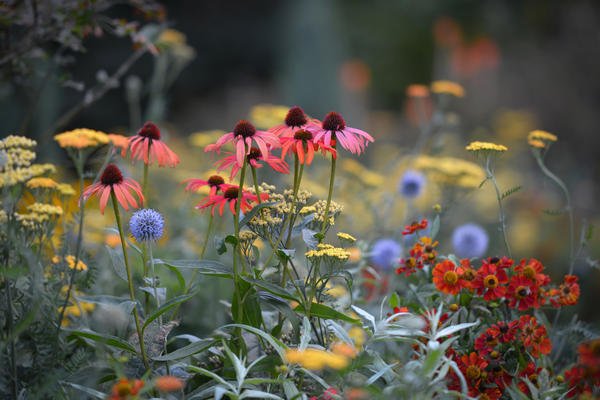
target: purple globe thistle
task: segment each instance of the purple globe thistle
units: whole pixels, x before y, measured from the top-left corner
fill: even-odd
[[[399,243],[390,238],[383,238],[378,240],[374,243],[370,253],[370,259],[372,263],[386,270],[390,269],[396,264],[397,264],[402,252],[402,249]]]
[[[487,250],[489,241],[488,235],[482,227],[473,223],[467,223],[456,228],[452,235],[452,240],[454,251],[459,258],[475,258],[482,257]]]
[[[413,170],[407,170],[403,175],[399,183],[398,188],[399,193],[403,196],[407,198],[415,198],[419,196],[422,192],[426,182],[426,178],[421,172]]]
[[[133,214],[129,222],[130,230],[136,241],[141,242],[157,241],[162,237],[164,226],[164,218],[160,213],[152,209],[140,209]]]

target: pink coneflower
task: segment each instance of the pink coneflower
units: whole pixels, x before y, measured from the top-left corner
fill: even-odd
[[[288,174],[289,170],[288,164],[280,158],[269,154],[265,158],[259,148],[251,147],[250,151],[246,156],[247,161],[253,168],[260,168],[263,166],[258,162],[261,161],[267,164],[276,171],[281,173]],[[234,176],[236,176],[240,169],[240,167],[237,163],[236,155],[229,153],[230,155],[217,162],[217,169],[220,171],[225,169],[231,166],[230,180],[233,180]]]
[[[239,194],[239,187],[234,185],[226,185],[222,186],[223,194],[212,195],[207,198],[198,204],[195,208],[200,209],[205,209],[211,206],[211,214],[214,215],[215,208],[219,207],[219,215],[222,217],[225,206],[229,203],[229,208],[232,214],[236,215],[236,206]],[[245,213],[253,208],[252,202],[258,202],[258,197],[255,195],[247,191],[242,191],[240,207],[240,210]],[[268,194],[264,193],[260,193],[261,200],[264,201],[268,199]]]
[[[296,130],[292,136],[281,136],[280,139],[282,147],[282,153],[281,158],[283,159],[288,152],[288,151],[297,154],[300,164],[305,164],[310,165],[313,160],[315,151],[321,150],[324,155],[329,151],[335,159],[336,155],[336,150],[322,142],[314,143],[314,133],[308,130],[299,129],[301,130]]]
[[[317,128],[320,126],[320,121],[308,117],[300,107],[296,106],[290,108],[287,114],[283,124],[272,127],[269,131],[281,138],[292,138],[296,132],[300,130],[303,130],[310,126]]]
[[[165,143],[160,140],[161,135],[158,127],[153,122],[146,122],[140,129],[135,136],[130,137],[128,147],[124,148],[121,155],[125,157],[129,148],[131,150],[131,160],[143,160],[145,164],[150,164],[155,160],[160,167],[166,166],[174,167],[180,162],[179,158]]]
[[[270,148],[274,148],[281,147],[277,136],[270,132],[257,130],[249,121],[241,120],[236,125],[232,131],[224,135],[214,144],[206,146],[205,151],[215,151],[219,152],[222,146],[230,142],[234,143],[237,164],[240,168],[243,167],[245,159],[244,155],[250,153],[252,142],[256,143],[262,154],[268,157]]]
[[[141,205],[144,199],[140,185],[134,180],[130,178],[124,178],[119,168],[113,164],[108,164],[102,174],[99,182],[93,184],[84,190],[82,198],[86,202],[91,196],[100,195],[100,212],[103,214],[111,193],[114,193],[118,202],[125,210],[129,210],[129,204],[134,208],[138,208],[138,203],[130,192],[134,192],[138,197]]]
[[[335,144],[334,139],[345,149],[354,154],[359,154],[364,151],[369,142],[374,142],[373,137],[366,132],[355,128],[347,127],[343,118],[338,112],[329,112],[322,122],[322,126],[317,129],[313,140],[316,143],[323,141],[325,145],[332,146]]]
[[[193,179],[195,178],[185,180],[183,183],[187,183],[185,190],[188,191],[195,191],[204,186],[210,186],[210,195],[215,195],[219,190],[223,191],[223,188],[225,184],[224,178],[219,175],[212,175],[207,180],[197,179]]]

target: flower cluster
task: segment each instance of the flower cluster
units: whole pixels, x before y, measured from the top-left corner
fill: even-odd
[[[567,396],[570,398],[579,395],[584,395],[578,398],[587,398],[585,395],[590,396],[600,391],[600,337],[592,340],[584,342],[579,345],[577,350],[578,354],[578,359],[576,364],[565,372],[565,376],[570,390]]]
[[[290,349],[286,351],[285,356],[286,361],[291,364],[298,364],[307,369],[312,370],[321,370],[325,368],[330,368],[336,370],[340,370],[346,368],[357,354],[356,349],[352,346],[345,343],[333,343],[329,351],[312,348],[308,348],[303,350],[295,349]]]

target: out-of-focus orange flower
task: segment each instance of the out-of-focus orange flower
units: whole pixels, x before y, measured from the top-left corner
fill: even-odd
[[[155,380],[155,386],[159,391],[164,392],[172,392],[180,390],[183,388],[184,384],[182,380],[178,378],[173,376],[168,375],[159,377]]]
[[[371,79],[371,69],[361,60],[349,60],[342,64],[340,71],[340,79],[344,88],[350,91],[357,92],[365,90],[370,85]]]
[[[431,118],[433,111],[433,104],[430,97],[429,89],[426,85],[416,84],[410,84],[406,90],[407,100],[405,104],[405,110],[407,118],[412,124],[417,125],[423,124]]]
[[[121,241],[120,240],[120,236],[117,234],[107,234],[105,238],[105,244],[113,248],[114,248],[120,245]]]
[[[458,46],[463,42],[463,35],[462,30],[458,23],[451,17],[444,16],[437,19],[434,24],[433,33],[436,44],[442,47],[448,47],[450,48]]]

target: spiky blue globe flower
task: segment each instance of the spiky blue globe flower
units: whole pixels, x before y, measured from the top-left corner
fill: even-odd
[[[452,235],[452,241],[455,254],[461,258],[475,258],[481,257],[486,253],[489,242],[489,237],[485,230],[479,225],[472,223],[467,223],[456,228]]]
[[[160,213],[152,209],[140,209],[133,214],[129,222],[130,230],[136,241],[141,242],[157,241],[162,237],[164,226],[164,218]]]
[[[370,259],[372,263],[386,270],[393,268],[397,264],[402,252],[402,249],[399,243],[392,239],[388,238],[383,238],[378,240],[374,243],[370,253]]]
[[[403,196],[410,199],[418,197],[423,191],[426,182],[426,178],[421,172],[413,170],[407,170],[403,175],[399,183],[398,188],[398,192]]]

